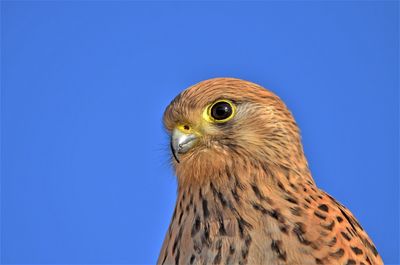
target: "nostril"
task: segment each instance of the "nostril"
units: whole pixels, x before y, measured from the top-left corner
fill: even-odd
[[[185,125],[182,127],[186,130],[189,130],[191,128],[187,125]]]

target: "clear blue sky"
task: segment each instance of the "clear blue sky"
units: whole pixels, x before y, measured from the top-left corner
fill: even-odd
[[[306,154],[317,184],[351,209],[375,242],[386,263],[399,263],[399,153],[398,76],[399,66],[398,1],[331,1],[213,2],[1,1],[1,262],[6,263],[154,263],[156,259],[173,210],[176,182],[169,165],[168,138],[162,127],[161,119],[165,106],[184,88],[203,79],[221,76],[238,77],[256,82],[273,90],[287,103],[301,127]]]

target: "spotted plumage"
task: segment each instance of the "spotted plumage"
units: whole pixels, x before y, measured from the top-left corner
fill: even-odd
[[[302,264],[346,264],[375,265],[383,263],[373,243],[349,210],[315,185],[303,152],[299,130],[291,114],[282,101],[271,92],[253,83],[233,78],[216,78],[199,83],[189,88],[176,97],[167,108],[164,115],[164,125],[171,134],[172,161],[178,178],[178,195],[175,209],[157,264]]]

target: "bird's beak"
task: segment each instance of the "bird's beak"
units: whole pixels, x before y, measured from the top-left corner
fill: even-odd
[[[197,140],[197,136],[195,134],[191,133],[186,133],[177,128],[175,128],[172,133],[171,137],[171,141],[170,144],[172,153],[176,161],[179,163],[179,155],[187,152],[193,147]]]

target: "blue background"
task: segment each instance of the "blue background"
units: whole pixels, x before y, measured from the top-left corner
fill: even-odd
[[[175,198],[176,181],[169,166],[168,138],[163,130],[161,120],[164,108],[184,88],[201,80],[219,76],[233,76],[253,81],[271,89],[282,97],[294,114],[302,131],[305,151],[317,184],[350,208],[373,239],[386,263],[399,263],[399,198],[398,163],[399,159],[398,70],[398,2],[358,1],[318,2],[112,2],[70,1],[14,2],[1,2],[1,178],[1,262],[6,263],[154,263],[172,214]]]

